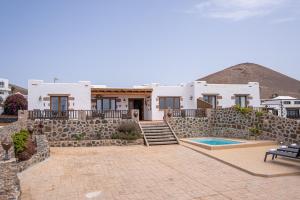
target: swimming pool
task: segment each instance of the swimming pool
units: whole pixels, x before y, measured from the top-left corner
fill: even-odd
[[[242,142],[225,139],[217,138],[199,138],[197,139],[192,139],[191,141],[198,143],[200,143],[213,146],[226,145],[238,144],[242,143]]]
[[[185,143],[189,145],[193,145],[209,150],[220,150],[224,149],[243,148],[261,146],[266,146],[275,145],[278,143],[275,141],[265,141],[253,140],[255,141],[241,139],[231,138],[224,138],[204,137],[198,138],[184,138],[180,139],[183,144]]]

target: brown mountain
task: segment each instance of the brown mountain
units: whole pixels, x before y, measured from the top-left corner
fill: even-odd
[[[222,84],[220,83],[227,84],[245,84],[249,82],[259,82],[260,86],[261,94],[261,99],[266,99],[270,98],[275,94],[282,96],[290,96],[300,98],[300,81],[285,75],[263,66],[257,64],[251,63],[243,63],[225,69],[202,78],[197,80],[206,81],[209,83]]]

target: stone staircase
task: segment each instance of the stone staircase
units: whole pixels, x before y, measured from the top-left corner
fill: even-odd
[[[156,145],[162,145],[177,144],[179,143],[177,138],[170,128],[166,122],[162,121],[157,121],[153,122],[140,122],[140,126],[144,134],[144,138],[149,146]]]

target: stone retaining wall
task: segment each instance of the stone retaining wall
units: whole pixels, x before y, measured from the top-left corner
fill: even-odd
[[[267,113],[263,113],[263,115],[259,115],[254,111],[247,113],[243,114],[235,108],[225,108],[219,109],[211,110],[209,117],[205,118],[194,118],[190,117],[186,118],[169,118],[168,121],[170,125],[178,137],[188,137],[211,136],[220,137],[243,138],[247,138],[250,134],[249,128],[259,126],[262,133],[259,137],[259,139],[275,140],[279,142],[290,143],[300,143],[300,122],[295,120],[291,119],[284,118]]]
[[[209,119],[207,118],[169,118],[168,121],[169,125],[171,126],[173,130],[179,138],[196,137],[200,137],[209,136],[210,132],[210,126]]]
[[[20,183],[17,175],[18,169],[15,159],[12,159],[8,161],[0,161],[0,199],[3,200],[19,200],[20,198]]]
[[[140,145],[144,144],[144,143],[143,139],[140,139],[131,141],[115,139],[107,139],[103,140],[81,140],[75,141],[77,140],[61,141],[53,141],[49,142],[49,143],[51,147],[85,147],[104,146],[117,146],[136,145]]]
[[[277,116],[271,115],[265,115],[262,119],[262,129],[269,135],[266,135],[270,138],[276,139],[277,141],[281,141],[287,143],[296,143],[300,144],[300,121],[295,120],[291,119],[283,118]]]
[[[49,147],[48,142],[45,135],[37,135],[35,137],[37,145],[37,153],[32,156],[29,160],[20,162],[16,162],[15,158],[11,159],[8,161],[0,161],[0,200],[16,200],[20,199],[20,183],[18,178],[17,173],[22,171],[26,169],[36,163],[40,162],[44,160],[50,156],[50,151]]]
[[[49,145],[47,139],[45,135],[37,135],[36,134],[35,139],[37,146],[37,152],[28,160],[17,163],[18,165],[18,170],[19,172],[23,171],[29,167],[44,160],[50,156],[50,150]]]
[[[28,120],[28,126],[34,127],[34,130],[39,130],[39,124],[41,123],[43,126],[42,132],[47,136],[48,141],[61,141],[84,140],[92,140],[111,139],[112,134],[116,133],[118,127],[122,122],[126,122],[131,121],[135,122],[135,120],[129,119],[102,119],[97,119],[83,121],[79,120],[45,120],[41,121],[37,120],[33,121],[34,120]],[[39,134],[37,131],[33,134]]]

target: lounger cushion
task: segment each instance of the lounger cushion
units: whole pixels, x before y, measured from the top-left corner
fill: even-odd
[[[269,151],[268,154],[271,154],[281,156],[295,158],[297,158],[297,153],[288,152],[284,151]]]

